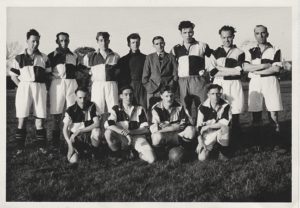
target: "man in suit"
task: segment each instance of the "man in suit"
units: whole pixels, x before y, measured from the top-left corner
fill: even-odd
[[[147,92],[147,106],[149,110],[156,102],[160,101],[160,94],[159,92],[162,87],[168,85],[175,89],[177,84],[178,77],[177,72],[177,66],[175,58],[170,54],[165,52],[164,48],[165,44],[164,38],[160,36],[155,36],[152,41],[154,49],[157,51],[146,56],[146,58],[143,71],[142,82]]]

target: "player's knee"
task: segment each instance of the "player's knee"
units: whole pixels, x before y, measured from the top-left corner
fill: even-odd
[[[169,153],[169,160],[173,162],[178,163],[182,162],[184,159],[184,153],[185,155],[184,148],[180,146],[179,147],[175,147],[170,150]]]
[[[113,131],[109,129],[107,129],[104,134],[105,136],[105,138],[109,147],[112,151],[118,151],[120,149],[120,145],[113,137]]]
[[[140,153],[140,158],[145,161],[149,163],[150,164],[154,162],[155,160],[155,156],[153,150],[144,150],[144,151]]]
[[[154,133],[151,135],[152,143],[153,146],[158,146],[160,143],[162,139],[162,134],[158,132]]]
[[[209,151],[204,149],[199,153],[198,154],[198,159],[199,161],[203,161],[207,160],[209,155]]]
[[[101,133],[99,128],[96,128],[92,130],[91,138],[91,142],[94,147],[98,147],[100,142],[100,133]]]
[[[183,136],[188,139],[192,139],[196,137],[196,128],[192,126],[187,126],[184,130],[184,134]]]

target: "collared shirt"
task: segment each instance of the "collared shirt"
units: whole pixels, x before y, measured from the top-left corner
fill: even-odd
[[[86,105],[85,109],[80,108],[76,101],[75,104],[69,107],[66,111],[65,116],[63,120],[64,123],[68,123],[70,124],[69,127],[68,127],[71,132],[75,132],[80,129],[82,129],[93,124],[93,118],[97,116],[95,103],[89,101]]]
[[[13,61],[12,66],[9,73],[12,76],[17,76],[20,81],[31,82],[45,83],[47,74],[51,72],[50,64],[47,55],[46,55],[42,53],[38,50],[35,51],[32,57],[27,53],[27,49],[22,53],[18,55],[17,55]]]
[[[173,47],[171,51],[171,53],[175,56],[178,63],[178,76],[181,77],[186,77],[194,75],[199,75],[202,73],[199,71],[204,71],[206,67],[205,58],[206,57],[204,56],[209,57],[211,53],[211,49],[209,48],[208,44],[194,40],[193,41],[188,49],[183,45],[185,44],[179,44]]]
[[[210,99],[208,98],[205,102],[200,105],[198,109],[197,122],[197,127],[199,131],[201,130],[202,126],[208,125],[216,123],[220,123],[224,125],[229,125],[232,116],[230,106],[225,100],[221,99],[220,98],[219,107],[216,111],[210,104]]]
[[[117,77],[116,76],[116,69],[117,63],[120,58],[118,54],[114,52],[110,49],[108,49],[108,53],[105,59],[102,55],[101,56],[100,50],[98,50],[92,53],[87,54],[83,59],[83,63],[86,67],[90,68],[91,80],[94,81],[116,81]]]
[[[175,101],[174,102],[170,108],[170,111],[164,108],[162,101],[161,101],[157,103],[152,107],[152,123],[156,124],[163,123],[168,123],[172,124],[175,123],[179,123],[183,121],[186,125],[191,125],[190,120],[191,122],[191,118],[189,114],[185,108]]]
[[[245,62],[251,64],[255,65],[262,64],[270,63],[271,64],[274,66],[277,66],[282,67],[282,60],[281,51],[279,48],[275,47],[268,42],[266,43],[266,47],[262,52],[258,44],[257,46],[250,49],[245,53]],[[251,72],[250,71],[248,75],[251,79],[251,77],[255,76],[255,74]],[[273,75],[277,75],[275,72]]]
[[[210,63],[208,69],[209,70],[212,77],[217,74],[218,70],[216,67],[219,66],[228,68],[232,68],[232,70],[237,70],[241,71],[242,69],[242,64],[244,63],[245,59],[245,53],[234,45],[226,52],[224,47],[219,47],[215,50],[212,53],[210,57]],[[241,77],[241,73],[240,75],[228,76],[222,77],[225,79],[240,79]]]
[[[132,81],[142,81],[142,77],[144,64],[145,63],[146,55],[140,52],[141,51],[135,51],[137,52],[133,53],[130,51],[129,53],[121,58],[118,63],[118,67],[120,70],[120,74],[118,78],[118,82],[119,86],[129,85]]]
[[[115,105],[110,112],[110,115],[105,123],[105,127],[107,128],[109,126],[114,125],[118,126],[122,128],[131,130],[140,128],[149,126],[148,125],[146,113],[143,107],[138,105],[134,106],[135,105],[131,106],[131,108],[129,114],[126,113],[123,107],[124,106]]]
[[[76,78],[76,74],[78,62],[77,55],[73,53],[68,49],[65,51],[59,48],[55,48],[57,49],[48,55],[48,56],[52,70],[52,73],[55,78],[62,79],[74,79]]]

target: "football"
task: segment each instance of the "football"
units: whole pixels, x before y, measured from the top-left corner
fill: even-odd
[[[175,147],[170,150],[169,153],[169,160],[175,163],[179,163],[183,161],[184,155],[184,148],[179,146],[180,147]]]

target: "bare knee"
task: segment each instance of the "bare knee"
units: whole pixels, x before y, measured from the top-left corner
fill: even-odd
[[[151,135],[152,143],[153,146],[158,146],[160,143],[162,139],[162,134],[158,132],[154,133]]]
[[[91,142],[94,147],[98,147],[100,142],[100,135],[101,133],[100,128],[96,128],[92,130],[91,138]]]
[[[112,151],[118,151],[120,149],[120,145],[118,141],[117,142],[116,138],[113,137],[113,133],[115,132],[111,131],[113,130],[107,129],[104,134],[105,136],[105,138],[109,147]]]

